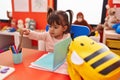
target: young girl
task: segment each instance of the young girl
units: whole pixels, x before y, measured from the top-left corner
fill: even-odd
[[[70,10],[63,11],[61,10],[57,11],[53,11],[50,7],[48,10],[47,19],[47,20],[49,27],[49,31],[47,32],[38,32],[32,31],[28,29],[24,28],[20,31],[20,35],[21,34],[27,35],[30,39],[38,40],[42,40],[45,41],[46,51],[51,52],[53,52],[54,48],[53,50],[55,43],[56,43],[68,37],[70,37],[69,31],[70,33],[70,28],[72,21],[72,16],[73,18],[72,11]],[[69,15],[67,13],[68,11]]]

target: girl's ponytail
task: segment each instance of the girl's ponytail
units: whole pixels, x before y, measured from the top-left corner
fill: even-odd
[[[48,8],[47,14],[47,18],[54,10],[52,8]]]
[[[71,10],[67,10],[65,11],[69,13],[69,26],[71,26],[73,18],[73,11]]]

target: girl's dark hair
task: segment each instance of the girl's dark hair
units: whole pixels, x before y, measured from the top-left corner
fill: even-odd
[[[52,11],[53,13],[54,9],[50,8],[48,8],[47,17],[51,14]]]
[[[59,25],[66,26],[67,24],[68,27],[66,31],[65,32],[65,33],[69,33],[70,31],[71,23],[72,25],[73,14],[72,10],[61,11],[63,10],[55,11],[51,10],[51,8],[48,9],[47,17],[47,21],[49,25],[51,25],[55,23]],[[68,11],[69,15],[67,13]],[[69,17],[68,18],[68,16],[69,16]]]

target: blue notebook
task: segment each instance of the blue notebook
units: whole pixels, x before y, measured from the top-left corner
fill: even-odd
[[[65,39],[55,44],[54,48],[54,52],[53,53],[49,53],[44,55],[35,61],[30,64],[35,67],[35,66],[38,67],[52,71],[54,71],[55,70],[63,64],[66,58],[68,50],[68,47],[71,41],[71,38],[66,38],[68,39]]]

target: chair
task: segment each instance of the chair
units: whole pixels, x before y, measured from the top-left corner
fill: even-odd
[[[73,38],[84,35],[87,35],[87,37],[90,33],[90,29],[86,26],[80,25],[76,25],[72,24],[70,31],[70,32],[73,36]]]
[[[89,35],[90,34],[90,30],[87,26],[79,25],[72,24],[70,31],[70,33],[74,35],[73,37],[75,38],[75,37],[83,35]],[[49,29],[49,25],[46,25],[46,31],[50,30]]]

